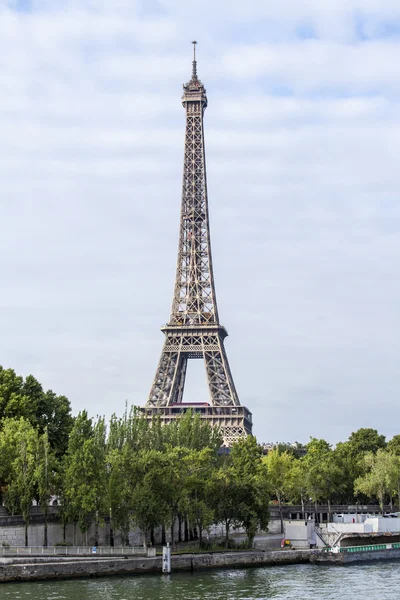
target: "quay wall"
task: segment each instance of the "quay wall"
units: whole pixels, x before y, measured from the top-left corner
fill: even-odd
[[[391,560],[400,559],[400,549],[387,549],[383,550],[366,551],[354,552],[333,553],[321,552],[315,552],[310,555],[310,563],[323,564],[342,565],[351,564],[359,562],[368,562],[376,560]]]
[[[122,558],[96,559],[64,560],[60,557],[57,561],[41,562],[31,562],[27,559],[24,563],[16,562],[11,563],[9,558],[0,562],[0,582],[15,581],[25,581],[120,575],[154,573],[161,573],[162,557],[148,558]],[[309,562],[311,550],[266,551],[214,553],[173,555],[171,559],[172,572],[181,571],[194,571],[212,568],[237,568],[272,565],[279,565]]]
[[[95,526],[93,523],[89,528],[87,535],[81,532],[78,525],[68,524],[65,529],[65,542],[70,545],[83,546],[92,546],[95,542]],[[8,525],[0,526],[0,547],[4,544],[11,546],[25,546],[25,526],[20,524],[18,525]],[[44,542],[44,524],[40,523],[36,523],[28,525],[28,544],[33,547],[42,546]],[[64,541],[64,528],[62,524],[56,522],[48,524],[48,546],[53,546],[60,544]],[[98,527],[98,545],[110,545],[110,529],[108,524]],[[133,528],[129,534],[129,544],[132,546],[138,546],[143,544],[143,536],[138,528]],[[114,542],[116,546],[122,545],[124,541],[120,533],[116,531],[114,534]]]

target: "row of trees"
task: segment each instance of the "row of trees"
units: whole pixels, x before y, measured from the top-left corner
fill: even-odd
[[[265,456],[254,438],[248,438],[234,446],[229,455],[220,454],[221,439],[219,433],[196,415],[188,413],[176,422],[163,427],[156,418],[151,425],[133,409],[119,418],[113,416],[107,425],[104,418],[90,419],[85,410],[73,419],[68,399],[51,391],[45,392],[35,377],[19,378],[13,370],[0,368],[0,493],[5,504],[13,514],[22,514],[26,525],[25,539],[27,544],[30,507],[34,498],[40,503],[47,523],[48,504],[52,494],[60,497],[60,514],[64,523],[76,523],[84,533],[94,521],[97,529],[106,515],[111,518],[111,531],[120,530],[126,538],[132,524],[139,526],[146,541],[158,526],[171,528],[172,539],[185,539],[196,529],[201,539],[202,531],[214,523],[224,523],[227,542],[231,527],[243,526],[251,542],[258,527],[265,528],[268,522],[268,506],[270,499],[279,505],[283,527],[282,507],[287,502],[301,504],[304,513],[306,503],[327,503],[329,515],[332,503],[345,504],[379,502],[382,510],[385,502],[392,504],[394,497],[400,506],[400,434],[386,444],[385,437],[373,429],[360,429],[334,448],[326,440],[312,438],[304,450],[280,444]],[[47,545],[47,527],[45,523],[44,545]]]
[[[330,519],[332,504],[364,504],[378,502],[383,512],[385,502],[392,506],[395,498],[400,508],[400,434],[387,443],[384,436],[373,429],[360,429],[351,435],[347,441],[338,443],[334,449],[326,440],[313,438],[306,446],[306,455],[298,457],[294,448],[280,446],[269,452],[266,458],[270,488],[280,509],[282,530],[283,532],[282,505],[286,502],[301,504],[303,514],[306,503],[327,504]]]
[[[254,438],[249,438],[237,444],[229,455],[221,455],[219,451],[222,441],[217,431],[201,420],[199,415],[185,414],[179,421],[163,426],[156,418],[150,426],[144,418],[133,409],[121,418],[113,416],[107,427],[104,418],[90,419],[85,410],[76,417],[65,454],[60,458],[50,444],[47,430],[42,434],[25,418],[4,418],[0,435],[0,481],[4,491],[4,503],[13,513],[22,514],[25,522],[25,541],[28,546],[29,509],[34,498],[39,501],[47,519],[47,506],[52,493],[60,496],[60,514],[64,523],[75,523],[85,534],[94,521],[97,538],[99,526],[105,515],[109,516],[112,533],[119,529],[127,539],[132,524],[141,528],[145,545],[157,527],[170,527],[172,541],[187,539],[190,531],[196,531],[202,543],[202,532],[214,523],[224,523],[226,544],[232,527],[244,526],[250,545],[258,528],[266,528],[268,523],[269,490],[267,469],[261,458],[262,450]],[[44,546],[48,542],[45,525]]]
[[[25,378],[17,375],[13,369],[4,369],[0,364],[0,422],[6,418],[14,418],[18,419],[22,417],[27,421],[42,435],[46,429],[49,442],[58,458],[65,454],[68,444],[69,435],[73,424],[73,418],[71,414],[71,406],[69,400],[64,396],[55,394],[52,390],[45,391],[40,383],[31,374]]]

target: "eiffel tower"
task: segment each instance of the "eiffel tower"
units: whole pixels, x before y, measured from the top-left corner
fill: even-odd
[[[206,90],[197,75],[196,42],[193,42],[192,78],[183,88],[182,104],[186,111],[186,125],[179,244],[174,294],[169,322],[161,330],[166,336],[157,370],[144,411],[149,420],[157,413],[164,423],[170,422],[190,408],[221,430],[225,446],[229,446],[239,439],[251,434],[252,422],[250,411],[240,404],[224,347],[224,340],[228,334],[219,321],[214,282],[210,241],[203,119],[207,101]],[[206,375],[209,389],[209,401],[201,403],[183,403],[183,396],[187,366],[189,359],[204,359]]]

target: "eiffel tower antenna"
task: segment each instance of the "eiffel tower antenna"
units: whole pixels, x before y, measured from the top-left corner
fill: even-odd
[[[169,322],[162,329],[165,339],[152,387],[143,411],[149,420],[157,414],[165,424],[170,422],[190,408],[197,412],[212,425],[220,428],[226,447],[239,439],[251,434],[252,422],[250,411],[240,403],[224,347],[224,341],[228,334],[225,328],[220,324],[217,306],[211,251],[204,137],[204,112],[207,105],[206,89],[197,76],[196,46],[197,42],[193,41],[192,79],[183,86],[182,102],[186,113],[185,143],[178,257],[173,298]],[[201,403],[182,403],[188,360],[203,359],[205,366],[205,373],[210,395]]]
[[[196,53],[196,49],[197,41],[194,41],[192,42],[193,46],[193,53],[192,72],[192,79],[197,79],[197,68]]]

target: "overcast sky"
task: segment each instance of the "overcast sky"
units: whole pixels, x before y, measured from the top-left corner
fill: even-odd
[[[198,73],[206,87],[209,103],[205,117],[208,181],[213,254],[220,319],[229,331],[226,347],[240,399],[253,413],[254,431],[260,441],[308,441],[310,435],[336,442],[360,427],[374,427],[389,437],[400,432],[400,289],[399,278],[400,249],[399,156],[400,130],[400,2],[396,0],[246,0],[13,0],[0,0],[0,363],[25,376],[32,373],[47,387],[70,398],[75,413],[86,407],[91,415],[123,413],[125,402],[145,405],[164,340],[159,328],[169,317],[177,252],[185,114],[180,102],[182,83],[191,77],[191,39],[198,39]],[[208,400],[203,361],[190,362],[185,400]]]

